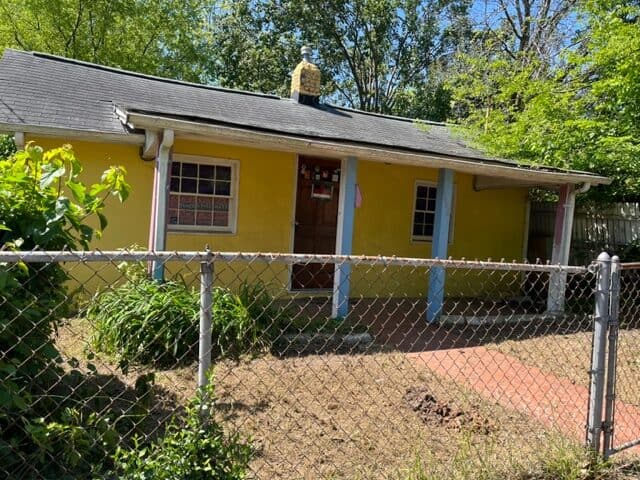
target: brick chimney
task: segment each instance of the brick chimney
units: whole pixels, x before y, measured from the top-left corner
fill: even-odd
[[[307,105],[315,105],[319,104],[320,92],[320,71],[318,67],[310,62],[311,48],[307,46],[301,47],[302,60],[293,71],[291,85],[291,98],[299,103]]]

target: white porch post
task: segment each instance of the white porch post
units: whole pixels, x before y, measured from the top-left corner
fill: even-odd
[[[348,156],[342,163],[341,169],[340,188],[336,241],[336,255],[350,255],[352,251],[352,246],[354,223],[356,194],[357,158]],[[349,301],[351,264],[335,264],[332,309],[332,318],[346,317],[349,312]]]
[[[555,265],[568,265],[572,232],[574,213],[576,193],[574,186],[569,184],[564,184],[560,189],[555,221],[553,246],[551,263]],[[559,313],[564,312],[567,274],[563,272],[554,272],[550,274],[549,281],[547,304],[547,313]]]
[[[446,259],[448,256],[448,246],[451,214],[453,201],[453,190],[454,174],[453,170],[447,169],[440,169],[438,179],[434,228],[432,242],[432,258]],[[432,323],[437,321],[442,312],[444,300],[445,277],[446,273],[443,267],[432,267],[430,272],[426,314],[428,323]]]
[[[174,134],[173,130],[164,129],[162,136],[162,140],[159,146],[155,164],[154,177],[154,187],[152,208],[151,229],[150,239],[153,241],[149,248],[154,251],[160,251],[165,250],[166,246],[167,203],[169,192],[170,152],[174,139]],[[153,262],[152,275],[155,280],[163,280],[164,274],[164,267],[162,263],[158,262]]]

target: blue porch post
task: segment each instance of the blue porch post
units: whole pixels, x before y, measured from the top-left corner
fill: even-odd
[[[451,214],[453,199],[453,188],[454,172],[449,169],[440,169],[439,172],[437,190],[434,229],[432,241],[432,258],[446,259],[448,247]],[[441,315],[444,301],[445,276],[446,276],[444,267],[432,267],[430,273],[427,303],[427,321],[430,323],[436,322]]]
[[[357,157],[348,157],[342,162],[338,214],[338,226],[336,238],[336,255],[351,255],[352,249],[356,193]],[[351,264],[335,264],[332,309],[332,318],[346,317],[349,311],[349,300]]]

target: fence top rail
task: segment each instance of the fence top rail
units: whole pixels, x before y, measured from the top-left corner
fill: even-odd
[[[196,261],[203,262],[226,261],[244,261],[251,262],[297,264],[313,263],[369,265],[426,267],[440,266],[445,268],[484,269],[490,270],[583,273],[589,271],[589,267],[507,262],[503,260],[498,262],[461,259],[457,260],[451,259],[399,257],[393,256],[335,255],[279,253],[197,251],[129,251],[124,250],[110,251],[39,251],[0,251],[0,262],[13,263],[19,262],[32,263],[76,262],[169,261]]]
[[[620,267],[619,268],[623,270],[629,270],[640,269],[640,262],[628,262],[624,263],[620,263]]]

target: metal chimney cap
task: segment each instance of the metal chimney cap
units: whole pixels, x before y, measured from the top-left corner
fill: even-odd
[[[304,61],[310,62],[310,59],[312,51],[311,47],[310,47],[306,45],[301,47],[301,53]]]

